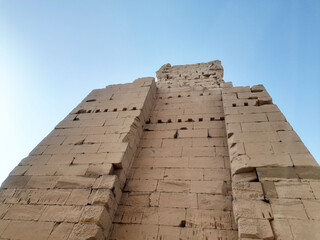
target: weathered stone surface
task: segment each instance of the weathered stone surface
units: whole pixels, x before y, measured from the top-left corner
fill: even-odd
[[[238,222],[238,224],[239,238],[244,239],[259,239],[272,240],[275,238],[274,237],[270,224],[268,220],[256,219],[252,219],[240,218]]]

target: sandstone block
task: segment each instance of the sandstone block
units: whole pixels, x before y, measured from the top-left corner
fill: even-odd
[[[319,221],[305,220],[291,219],[293,220],[289,220],[289,222],[292,232],[294,239],[300,239],[309,240],[320,239],[320,233],[319,231],[320,227],[320,223]]]
[[[166,169],[165,172],[164,179],[171,180],[202,180],[203,178],[203,169],[193,169],[169,168],[171,169]]]
[[[307,215],[301,200],[295,199],[274,199],[270,200],[272,210],[274,217],[274,218],[297,219],[308,219]]]
[[[30,220],[28,221],[34,220],[38,220],[45,208],[45,206],[41,205],[14,205],[10,207],[10,208],[7,212],[4,217],[4,219],[11,220]]]
[[[206,193],[217,194],[226,195],[227,191],[227,187],[224,181],[220,181],[214,180],[216,181],[191,181],[191,188],[190,192],[195,193]]]
[[[287,198],[292,199],[296,198],[307,199],[314,199],[314,196],[310,186],[309,183],[295,182],[289,182],[282,181],[278,182],[275,182],[275,187],[279,198]]]
[[[263,200],[264,198],[264,196],[261,183],[259,182],[233,182],[232,185],[232,190],[234,199],[248,199],[248,200],[252,199],[259,200]]]
[[[259,239],[272,240],[275,238],[274,237],[270,224],[268,220],[258,219],[254,219],[240,218],[238,222],[238,234],[239,238],[244,239]]]
[[[67,240],[74,226],[74,224],[72,223],[56,223],[56,224],[53,230],[50,235],[48,240]]]
[[[161,193],[160,195],[159,206],[162,207],[168,207],[187,208],[197,208],[197,195],[193,193]]]
[[[95,180],[95,178],[84,177],[80,176],[61,176],[55,185],[55,188],[70,189],[84,188],[88,188],[92,187]]]
[[[96,240],[102,240],[106,239],[104,238],[102,229],[98,226],[93,224],[76,224],[73,229],[68,239],[69,240],[85,240],[89,239]]]
[[[304,206],[306,212],[309,218],[310,219],[319,221],[320,219],[320,201],[318,200],[302,200],[302,202]]]
[[[54,227],[54,223],[46,222],[21,221],[11,221],[4,231],[1,237],[5,239],[29,240],[40,240],[47,239],[49,236],[51,232]]]
[[[273,218],[273,216],[270,205],[267,203],[263,201],[247,200],[242,199],[238,199],[233,201],[233,206],[234,216],[236,220],[241,219],[239,218],[254,219],[267,219],[269,220]]]
[[[199,209],[213,210],[230,211],[232,210],[232,201],[231,196],[216,195],[208,194],[198,194],[198,201]]]
[[[40,221],[59,222],[73,222],[75,223],[79,221],[82,211],[82,207],[78,206],[47,206],[40,218]]]

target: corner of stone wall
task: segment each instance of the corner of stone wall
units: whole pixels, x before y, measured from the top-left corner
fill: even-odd
[[[262,85],[250,87],[224,87],[222,94],[227,138],[231,169],[233,204],[233,209],[235,221],[238,227],[238,239],[299,239],[301,228],[295,230],[296,218],[301,218],[300,222],[304,225],[312,224],[314,233],[319,224],[314,226],[315,221],[302,212],[299,217],[287,214],[296,207],[300,212],[301,207],[307,211],[304,207],[300,198],[315,199],[320,190],[311,186],[320,180],[320,170],[315,161],[276,105],[272,104],[272,99]],[[286,204],[294,204],[293,208],[285,207]],[[301,193],[292,193],[299,190]],[[307,195],[302,196],[301,191]],[[289,212],[284,214],[285,210]]]
[[[107,240],[111,230],[113,218],[122,195],[122,191],[138,146],[142,133],[143,126],[150,113],[155,99],[156,89],[154,78],[140,78],[130,84],[112,85],[104,89],[93,90],[30,154],[27,158],[23,159],[1,186],[0,193],[0,239],[46,239],[73,240],[88,239]]]

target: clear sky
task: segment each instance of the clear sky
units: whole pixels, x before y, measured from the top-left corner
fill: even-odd
[[[1,151],[0,164],[0,183],[4,180],[9,173],[54,127],[62,119],[93,89],[102,88],[110,84],[131,82],[139,77],[155,76],[155,72],[165,63],[182,64],[205,62],[217,59],[221,60],[225,70],[225,81],[231,81],[237,86],[263,84],[286,117],[316,159],[320,160],[320,0],[270,0],[266,1],[246,0],[203,1],[199,0],[125,1],[116,1],[60,0],[54,1],[0,0],[0,147]]]

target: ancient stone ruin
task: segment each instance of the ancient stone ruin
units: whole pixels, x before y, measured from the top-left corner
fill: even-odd
[[[206,63],[179,66],[163,65],[157,73],[157,82],[152,78],[140,78],[129,84],[112,85],[102,89],[94,90],[64,119],[54,129],[11,173],[2,185],[0,191],[0,239],[29,240],[173,240],[183,239],[216,240],[254,239],[311,240],[320,239],[320,171],[319,166],[285,118],[262,85],[247,87],[233,87],[232,83],[223,81],[223,69],[219,60]]]

